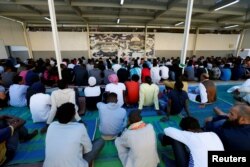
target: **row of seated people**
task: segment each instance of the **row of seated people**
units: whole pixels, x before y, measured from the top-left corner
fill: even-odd
[[[114,111],[108,108],[113,105],[117,105],[117,95],[114,93],[110,93],[107,98],[107,104],[98,103],[99,106],[104,105],[110,106],[104,111],[100,111],[100,126],[103,126],[102,131],[116,136],[112,138],[99,138],[91,141],[87,133],[86,127],[82,123],[76,122],[75,117],[76,112],[74,103],[64,103],[56,110],[57,121],[53,121],[50,125],[46,134],[45,147],[45,158],[43,166],[48,167],[54,167],[58,166],[62,167],[73,166],[88,166],[97,156],[105,144],[105,140],[113,140],[117,149],[119,158],[123,166],[133,166],[156,167],[160,161],[158,156],[156,134],[152,124],[143,122],[140,110],[131,111],[127,117],[123,109]],[[208,162],[208,151],[250,151],[250,146],[249,142],[250,136],[250,107],[244,104],[237,104],[230,109],[229,114],[226,114],[218,108],[214,109],[218,116],[214,117],[210,117],[206,119],[205,127],[201,128],[197,119],[190,117],[186,117],[181,120],[180,125],[181,130],[173,127],[164,128],[164,133],[158,134],[158,138],[163,146],[172,145],[176,161],[176,166],[180,167],[187,166],[207,166]],[[0,162],[5,163],[13,158],[16,148],[12,144],[18,145],[18,138],[15,136],[23,134],[23,122],[17,118],[12,118],[8,116],[0,116],[1,122],[5,122],[5,125],[1,125],[0,130],[0,142],[2,147],[0,157]],[[34,135],[29,133],[25,140],[31,139]],[[102,121],[106,119],[110,120],[108,122]],[[105,123],[104,127],[101,123]],[[107,126],[112,125],[117,124],[114,126]]]
[[[40,76],[44,83],[49,86],[55,85],[59,79],[57,66],[60,65],[61,69],[62,77],[68,84],[72,84],[78,86],[88,86],[88,78],[91,76],[95,77],[98,85],[105,84],[105,85],[109,83],[108,76],[112,74],[117,74],[120,82],[124,83],[130,79],[134,73],[139,76],[139,80],[141,83],[145,82],[145,77],[150,75],[153,83],[158,84],[162,81],[169,79],[172,80],[176,80],[182,74],[182,68],[184,68],[184,80],[190,81],[199,80],[202,73],[209,73],[210,79],[233,80],[237,80],[241,78],[248,77],[248,67],[250,64],[249,56],[244,60],[239,57],[237,58],[225,58],[215,57],[201,58],[197,59],[193,57],[186,60],[186,65],[181,68],[179,58],[168,60],[162,59],[161,61],[159,58],[155,59],[151,62],[151,59],[138,58],[127,61],[121,58],[119,62],[117,56],[116,58],[103,60],[102,58],[94,60],[90,58],[87,62],[84,58],[79,58],[78,60],[74,59],[70,62],[65,58],[61,64],[56,64],[56,61],[52,59],[45,59],[47,60],[40,59],[36,61],[32,60],[27,61],[25,65],[21,60],[18,65],[10,64],[11,63],[0,64],[1,83],[4,87],[8,88],[12,83],[13,78],[17,73],[25,79],[25,84],[31,86],[32,80],[36,75]]]
[[[145,77],[145,83],[140,84],[138,75],[133,75],[131,81],[128,81],[124,84],[119,82],[117,75],[113,74],[109,76],[110,83],[103,88],[97,84],[96,79],[93,77],[88,78],[89,86],[84,88],[84,97],[79,96],[77,89],[68,88],[67,83],[63,80],[58,81],[58,86],[59,90],[53,91],[50,95],[45,93],[45,88],[41,81],[37,80],[30,86],[24,85],[24,82],[21,76],[14,77],[14,84],[10,86],[8,92],[10,105],[16,107],[23,107],[27,105],[31,109],[32,117],[34,122],[42,122],[47,121],[48,125],[53,120],[55,113],[57,107],[68,101],[74,103],[80,115],[85,113],[86,109],[92,111],[97,109],[97,103],[101,101],[105,101],[105,94],[111,92],[117,93],[118,99],[118,104],[121,106],[128,106],[135,107],[138,103],[138,109],[142,110],[144,106],[149,106],[154,105],[157,114],[163,114],[160,110],[165,111],[170,114],[179,114],[184,107],[186,111],[189,115],[188,106],[188,99],[195,101],[201,102],[202,105],[216,101],[216,85],[210,80],[208,75],[204,73],[201,76],[202,81],[199,85],[198,90],[195,90],[194,93],[187,93],[187,83],[178,81],[176,83],[165,81],[166,90],[160,93],[159,86],[153,83],[150,77]],[[4,87],[0,87],[0,103],[1,107],[7,106],[8,100],[8,96],[6,96]],[[76,119],[79,119],[78,114]],[[175,111],[172,110],[174,107]],[[182,90],[184,86],[184,91]]]

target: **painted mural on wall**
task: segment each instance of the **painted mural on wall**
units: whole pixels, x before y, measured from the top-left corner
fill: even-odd
[[[145,35],[143,34],[90,34],[89,38],[90,40],[90,48],[91,54],[94,58],[103,57],[121,56],[121,57],[125,56],[134,57],[140,57],[145,55]],[[147,35],[146,46],[146,55],[149,57],[153,57],[154,55],[155,35],[153,34],[149,34]]]

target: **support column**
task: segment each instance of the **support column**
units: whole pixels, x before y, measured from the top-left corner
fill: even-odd
[[[199,29],[197,26],[196,31],[196,35],[194,41],[193,50],[192,54],[195,55],[196,55],[196,50],[197,40],[199,33]]]
[[[52,32],[54,45],[55,49],[57,64],[58,71],[59,77],[59,79],[62,79],[61,70],[60,63],[61,65],[62,59],[61,61],[61,56],[59,40],[58,32],[57,28],[57,24],[56,20],[54,4],[54,0],[48,0],[49,11],[50,15],[51,21]]]
[[[144,57],[146,57],[146,47],[147,35],[148,35],[147,30],[147,24],[145,27],[145,36],[144,49]]]
[[[186,58],[187,50],[189,35],[190,26],[192,13],[193,5],[193,1],[195,0],[188,0],[187,11],[186,13],[185,26],[183,40],[181,55],[180,62],[180,66],[183,67],[185,66],[185,62]],[[184,73],[184,70],[183,71]]]
[[[92,57],[90,49],[90,38],[89,34],[90,36],[89,29],[89,24],[87,24],[87,37],[88,51],[88,57],[91,58]]]
[[[237,44],[236,57],[238,57],[241,49],[243,40],[245,35],[245,29],[243,29],[240,34],[239,40]]]
[[[23,30],[25,42],[28,50],[28,54],[30,59],[33,59],[33,55],[31,47],[29,38],[27,32],[27,28],[25,23],[22,23]]]

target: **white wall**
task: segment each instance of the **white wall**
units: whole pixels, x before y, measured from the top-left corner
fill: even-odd
[[[196,50],[235,50],[237,46],[237,42],[239,35],[233,35],[213,34],[199,34],[197,40],[196,46]],[[155,36],[155,50],[181,50],[182,46],[183,34],[171,33],[156,33]],[[195,37],[197,35],[193,34],[190,34],[189,39],[188,50],[193,50]]]
[[[25,46],[25,41],[23,31],[22,25],[19,23],[8,20],[1,18],[0,19],[0,39],[3,40],[4,44],[7,46],[12,46],[10,45],[19,46]]]
[[[250,48],[250,30],[246,30],[245,33],[242,43],[242,47],[240,48],[246,48],[244,49],[249,48]]]
[[[181,50],[182,48],[182,46],[183,34],[171,33],[155,33],[155,50]],[[192,50],[193,49],[194,41],[193,43],[195,35],[194,34],[190,34],[189,39],[188,50]]]
[[[62,51],[77,51],[88,50],[87,39],[87,33],[83,32],[59,32],[59,36],[60,46]],[[54,47],[52,35],[52,32],[29,32],[28,35],[29,35],[32,51],[54,51]]]
[[[237,43],[239,35],[235,34],[230,35],[224,34],[199,34],[197,39],[197,43],[196,48],[198,50],[235,50],[237,47]]]

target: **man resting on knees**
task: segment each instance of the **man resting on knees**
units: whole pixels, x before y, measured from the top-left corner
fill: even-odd
[[[43,167],[81,167],[87,167],[90,162],[95,159],[95,158],[100,151],[104,145],[104,141],[101,139],[96,140],[92,143],[90,139],[84,124],[76,122],[71,122],[74,118],[75,112],[75,105],[72,103],[65,103],[59,107],[57,111],[57,115],[58,121],[52,122],[49,127],[47,133],[45,143],[45,159]]]

